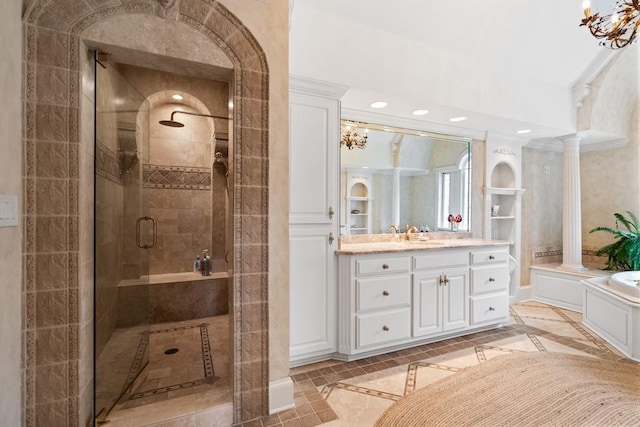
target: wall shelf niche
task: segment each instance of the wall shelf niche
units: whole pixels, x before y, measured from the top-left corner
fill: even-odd
[[[372,210],[371,183],[371,176],[367,174],[349,174],[348,184],[348,190],[346,199],[347,215],[347,223],[343,230],[348,234],[367,234],[371,233],[371,214]]]

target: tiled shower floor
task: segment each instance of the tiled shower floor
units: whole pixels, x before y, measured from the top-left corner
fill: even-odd
[[[122,397],[108,416],[109,426],[144,426],[163,420],[210,411],[212,407],[227,404],[217,410],[222,412],[220,419],[231,419],[231,397],[229,377],[228,315],[187,321],[151,325],[148,332],[141,332],[139,328],[120,331],[115,339],[131,342],[133,338],[139,339],[137,355],[142,355],[146,344],[149,349],[149,362],[129,391]],[[139,356],[131,363],[131,371],[136,373],[143,360]]]
[[[360,360],[352,362],[327,361],[291,369],[294,384],[296,408],[282,413],[245,423],[242,426],[260,427],[265,426],[310,427],[318,425],[330,427],[363,427],[372,426],[385,409],[406,394],[455,373],[462,368],[482,363],[491,358],[514,352],[558,352],[584,355],[612,360],[625,358],[581,324],[581,314],[533,302],[523,302],[511,306],[509,324],[501,328]]]

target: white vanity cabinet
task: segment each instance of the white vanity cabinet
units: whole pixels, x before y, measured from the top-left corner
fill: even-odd
[[[444,339],[498,326],[508,320],[509,298],[508,245],[494,245],[372,253],[339,251],[338,310],[338,351],[337,358],[351,360]]]
[[[465,250],[443,250],[414,257],[413,294],[413,337],[425,337],[459,329],[463,329],[469,325],[469,276],[468,261],[469,253]]]
[[[509,308],[508,304],[504,304],[505,298],[508,302],[509,283],[508,260],[509,253],[505,250],[495,249],[489,250],[485,249],[470,252],[471,291],[471,324],[476,325],[508,320]]]
[[[411,255],[384,254],[361,257],[340,257],[340,281],[349,285],[339,287],[339,334],[338,353],[354,354],[373,350],[408,341],[411,337]]]

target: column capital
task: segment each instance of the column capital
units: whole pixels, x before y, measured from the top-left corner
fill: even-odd
[[[579,146],[580,140],[581,142],[582,137],[576,134],[571,134],[573,135],[568,135],[558,138],[561,140],[565,147],[570,146]]]

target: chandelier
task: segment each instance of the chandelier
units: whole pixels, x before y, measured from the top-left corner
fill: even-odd
[[[640,0],[616,0],[613,6],[613,13],[606,15],[601,15],[599,11],[591,12],[591,2],[588,0],[584,0],[583,5],[585,17],[581,22],[580,26],[587,26],[593,36],[601,40],[600,45],[614,49],[622,48],[634,42],[640,25]]]
[[[361,136],[358,132],[357,127],[352,125],[345,125],[341,127],[341,137],[340,144],[346,146],[350,150],[356,147],[364,150],[367,140],[368,136],[368,130],[364,130],[364,135]]]

